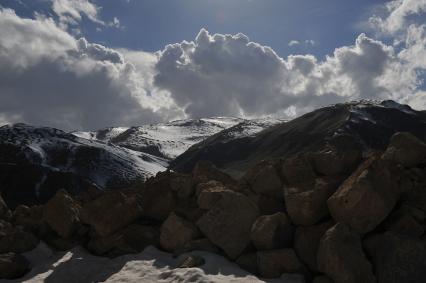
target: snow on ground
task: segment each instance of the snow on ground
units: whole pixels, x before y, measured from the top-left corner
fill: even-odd
[[[252,283],[298,283],[304,281],[299,274],[288,274],[278,279],[263,280],[256,277],[239,268],[237,265],[218,255],[206,252],[196,251],[189,253],[204,257],[205,265],[198,268],[174,268],[186,254],[182,255],[178,258],[174,258],[169,254],[161,251],[151,246],[147,248],[140,254],[127,255],[111,259],[92,255],[79,246],[67,252],[54,252],[42,242],[36,249],[25,254],[33,266],[32,270],[25,276],[17,280],[0,280],[0,282],[10,283],[14,282],[35,283],[44,282],[77,283],[102,282],[119,283],[142,282],[146,283],[157,282],[185,282]]]

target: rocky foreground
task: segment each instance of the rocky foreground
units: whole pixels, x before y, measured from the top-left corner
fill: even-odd
[[[55,250],[74,250],[83,248],[94,255],[115,258],[130,254],[139,254],[148,247],[148,251],[157,248],[179,257],[178,270],[206,266],[207,255],[216,254],[226,257],[247,271],[262,278],[280,278],[284,282],[333,282],[337,283],[366,282],[424,282],[426,275],[426,241],[425,237],[426,203],[426,144],[409,133],[396,133],[384,151],[374,150],[366,152],[348,135],[335,135],[321,150],[305,152],[284,160],[264,161],[256,165],[237,181],[205,162],[199,163],[190,174],[163,172],[145,182],[125,190],[104,193],[94,189],[74,197],[62,189],[44,205],[28,207],[21,205],[11,212],[3,201],[0,206],[0,278],[18,278],[37,268],[25,255],[43,242]],[[179,280],[201,282],[208,279],[187,277]],[[208,252],[194,254],[194,250]],[[296,276],[285,280],[288,274]]]

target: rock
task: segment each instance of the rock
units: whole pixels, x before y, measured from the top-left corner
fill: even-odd
[[[255,275],[258,274],[257,259],[257,253],[246,253],[248,254],[243,254],[238,257],[236,261],[237,264],[243,269]]]
[[[11,216],[11,212],[1,196],[0,194],[0,219],[9,220]]]
[[[202,183],[197,187],[198,194],[197,203],[199,208],[208,210],[209,209],[213,208],[215,205],[221,198],[224,194],[225,191],[229,191],[229,190],[225,188],[222,184],[215,181],[212,182]]]
[[[0,220],[0,253],[14,252],[19,253],[25,252],[34,249],[38,245],[39,241],[33,234],[25,231],[20,226],[14,227],[9,223],[3,220]]]
[[[251,230],[251,240],[257,250],[262,250],[277,249],[286,247],[290,247],[292,244],[294,229],[290,221],[285,213],[280,212],[272,215],[268,215],[260,216],[254,223]]]
[[[317,261],[319,269],[330,277],[336,283],[356,283],[360,282],[367,283],[372,283],[376,282],[371,265],[363,251],[360,236],[357,234],[346,225],[341,223],[338,223],[327,231],[322,238],[319,245],[317,257]]]
[[[285,160],[282,167],[282,173],[286,180],[289,187],[294,187],[296,186],[302,188],[312,188],[315,182],[316,176],[311,164],[306,155],[300,155],[298,156],[292,157]]]
[[[30,264],[28,260],[24,256],[14,253],[4,253],[0,255],[0,279],[16,279],[21,277],[25,275],[30,269]]]
[[[22,226],[25,229],[34,233],[39,234],[43,224],[43,206],[35,206],[29,207],[24,205],[20,205],[15,208],[13,215],[13,224]]]
[[[127,196],[121,192],[110,192],[104,194],[100,197],[84,205],[82,211],[81,217],[83,222],[90,225],[98,235],[102,237],[107,236],[130,224],[142,216],[142,206],[140,196],[136,194]]]
[[[284,273],[305,273],[306,271],[303,265],[297,256],[293,249],[278,249],[280,250],[259,251],[257,254],[257,258],[258,268],[260,276],[267,278],[276,278],[280,277]]]
[[[386,221],[385,225],[387,230],[392,231],[398,234],[410,236],[415,237],[419,237],[423,235],[425,231],[423,226],[419,222],[416,218],[411,212],[411,209],[407,208],[408,207],[403,207],[391,213],[391,214]]]
[[[199,161],[194,168],[192,174],[194,184],[204,183],[213,180],[218,181],[225,185],[235,185],[236,181],[231,177],[225,173],[221,171],[212,163],[208,161]]]
[[[253,192],[271,197],[282,197],[283,191],[282,187],[282,183],[277,171],[274,165],[270,162],[263,161],[255,166],[243,177],[247,182],[249,186]]]
[[[160,242],[162,248],[167,251],[171,252],[184,248],[185,244],[194,239],[198,237],[200,234],[196,226],[192,223],[178,216],[174,213],[171,213],[161,227]]]
[[[75,202],[71,196],[64,190],[59,190],[54,197],[49,200],[43,207],[43,218],[46,223],[59,235],[64,238],[71,238],[77,229],[80,223],[80,216],[81,206]]]
[[[213,243],[219,247],[232,259],[236,259],[250,243],[250,233],[252,225],[259,215],[258,209],[248,197],[240,193],[229,191],[223,191],[220,200],[195,223],[205,236]]]
[[[299,258],[308,266],[311,271],[318,272],[317,257],[317,253],[319,244],[322,237],[327,230],[333,226],[333,221],[329,221],[323,223],[311,226],[300,226],[296,228],[294,239],[294,248]]]
[[[173,178],[171,179],[170,184],[172,190],[176,192],[177,197],[181,199],[185,199],[191,197],[194,193],[195,189],[194,188],[191,176],[187,175],[180,175]]]
[[[142,252],[146,247],[151,245],[156,246],[159,244],[160,231],[159,227],[155,226],[136,224],[132,224],[121,230],[109,236],[101,238],[92,238],[88,244],[88,249],[92,252],[98,255],[102,255],[117,256],[125,254]]]
[[[367,238],[364,242],[364,245],[374,264],[376,277],[378,283],[420,282],[424,282],[426,277],[426,241],[407,236],[400,235],[390,232],[385,232],[387,233],[372,236]]]
[[[197,267],[201,266],[205,264],[205,260],[201,256],[195,255],[186,255],[184,256],[178,260],[177,268],[190,268]]]
[[[394,179],[391,171],[374,157],[372,157],[364,162],[338,189],[328,200],[327,202],[330,213],[335,221],[345,223],[359,233],[366,233],[373,230],[376,227],[385,219],[394,207],[400,196],[400,192],[397,186],[397,180]]]
[[[318,276],[314,278],[312,282],[313,283],[334,283],[329,277],[325,276]]]
[[[319,222],[323,218],[329,214],[327,204],[327,200],[337,189],[342,180],[340,177],[325,177],[315,179],[315,184],[312,189],[307,190],[299,187],[287,187],[286,185],[284,189],[285,193],[285,202],[288,213],[293,223],[300,225],[312,225]]]
[[[399,132],[393,135],[387,148],[383,156],[383,159],[398,163],[406,167],[413,167],[422,164],[426,164],[426,144],[410,133],[406,132]]]
[[[337,150],[328,148],[319,152],[315,152],[310,155],[312,160],[315,171],[323,175],[330,176],[343,175],[348,173],[355,169],[357,165],[361,162],[362,156],[362,151],[357,147],[339,151]]]
[[[205,251],[213,253],[217,253],[219,252],[218,248],[211,243],[211,241],[206,238],[202,238],[200,239],[196,239],[186,242],[181,249],[179,249],[175,250],[173,254],[176,255],[180,255],[180,254],[192,251]]]
[[[257,206],[259,208],[260,214],[264,215],[268,215],[273,214],[279,212],[286,212],[284,197],[284,193],[280,198],[274,197],[270,197],[265,195],[261,195],[253,193],[252,192],[249,196],[250,198]]]

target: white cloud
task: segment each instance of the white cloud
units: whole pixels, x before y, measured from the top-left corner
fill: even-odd
[[[301,43],[297,40],[291,40],[288,44],[288,46],[293,46],[298,45]]]
[[[52,0],[52,10],[59,18],[60,23],[65,26],[71,25],[75,25],[82,20],[82,17],[85,16],[92,21],[96,23],[104,25],[104,21],[100,20],[98,16],[98,11],[100,8],[96,4],[92,3],[88,0]]]
[[[92,44],[83,39],[76,40],[65,31],[60,28],[50,19],[22,19],[11,10],[0,9],[0,80],[0,120],[11,122],[25,122],[35,124],[55,126],[66,129],[93,129],[111,125],[133,125],[163,120],[167,118],[165,108],[170,107],[170,101],[164,93],[153,94],[147,91],[149,82],[141,72],[144,61],[141,55],[136,67],[126,59],[126,55],[98,44]],[[153,54],[145,56],[147,65],[152,65],[156,58]]]
[[[315,45],[315,41],[313,40],[305,40],[305,44],[308,45],[313,45],[311,46]]]

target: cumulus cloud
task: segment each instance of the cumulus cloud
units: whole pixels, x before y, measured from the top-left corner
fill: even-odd
[[[93,3],[88,0],[52,0],[52,10],[59,18],[60,23],[64,25],[74,25],[82,20],[83,15],[92,21],[104,25],[105,23],[99,19],[98,14],[99,7]]]
[[[298,45],[301,43],[297,40],[291,40],[288,44],[288,46],[293,46]]]
[[[100,45],[87,42],[84,38],[77,40],[55,24],[51,19],[24,19],[16,15],[13,10],[1,9],[0,14],[0,101],[1,122],[25,122],[36,124],[54,126],[65,129],[94,129],[111,125],[133,125],[164,120],[164,108],[170,104],[166,94],[153,95],[146,90],[144,77],[136,67],[125,59],[124,55],[119,52]],[[144,65],[141,58],[137,64]]]

